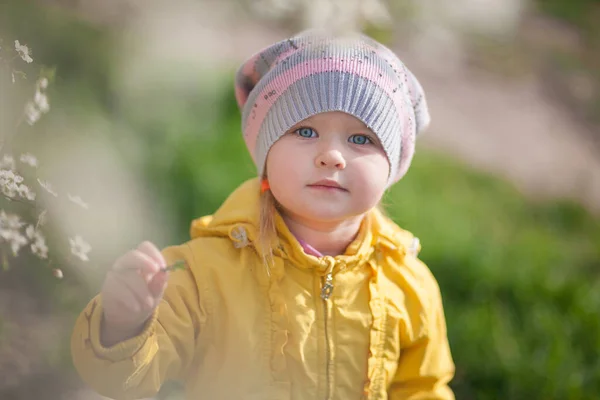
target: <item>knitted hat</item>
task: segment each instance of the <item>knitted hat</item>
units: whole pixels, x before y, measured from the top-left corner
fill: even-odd
[[[377,42],[363,35],[348,37],[334,37],[323,32],[311,30],[263,49],[245,62],[240,68],[236,76],[236,98],[242,113],[242,126],[245,142],[261,177],[264,170],[267,154],[272,145],[294,125],[309,117],[322,112],[333,111],[345,112],[359,119],[376,134],[382,144],[390,164],[388,186],[402,178],[408,169],[414,153],[416,135],[429,124],[430,119],[422,87],[415,77],[390,50]]]

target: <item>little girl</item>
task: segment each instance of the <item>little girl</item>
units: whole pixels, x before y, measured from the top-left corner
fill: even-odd
[[[72,338],[72,352],[75,366],[85,381],[102,395],[118,399],[152,397],[166,380],[179,380],[186,386],[186,399],[454,399],[448,384],[454,373],[439,288],[428,268],[416,256],[420,248],[418,240],[383,215],[377,207],[386,189],[403,177],[412,161],[416,134],[430,122],[423,91],[415,77],[391,51],[365,36],[337,37],[311,30],[268,47],[245,62],[237,73],[236,96],[242,112],[243,137],[258,169],[258,177],[240,185],[214,214],[192,221],[190,242],[160,250],[147,241],[118,259],[107,276],[100,294],[89,303],[76,322]],[[175,262],[185,262],[185,269],[170,269]]]

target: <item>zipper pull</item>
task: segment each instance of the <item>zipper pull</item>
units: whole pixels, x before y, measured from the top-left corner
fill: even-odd
[[[320,296],[325,301],[329,299],[333,291],[334,287],[333,283],[332,282],[332,274],[330,271],[325,277],[324,283],[322,287]]]

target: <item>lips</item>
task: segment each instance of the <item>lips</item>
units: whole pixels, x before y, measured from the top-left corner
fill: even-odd
[[[312,188],[319,189],[332,190],[347,191],[347,189],[343,188],[337,181],[328,179],[324,179],[308,185],[308,186]]]

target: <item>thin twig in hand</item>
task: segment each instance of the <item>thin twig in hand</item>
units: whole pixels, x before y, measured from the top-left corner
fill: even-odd
[[[178,270],[179,269],[183,270],[186,269],[187,264],[186,263],[184,260],[179,260],[169,266],[161,268],[161,271],[165,272]]]

